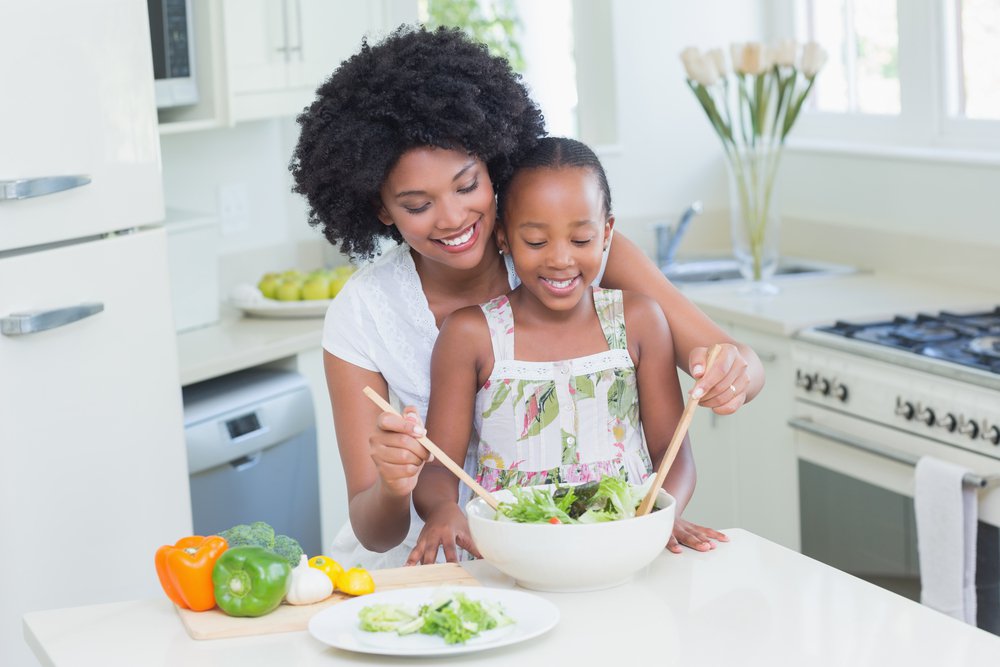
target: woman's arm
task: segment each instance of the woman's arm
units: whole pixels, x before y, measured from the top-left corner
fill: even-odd
[[[431,393],[426,424],[430,438],[456,463],[464,465],[472,433],[476,396],[480,383],[480,374],[491,347],[489,332],[480,309],[476,307],[456,311],[443,322],[435,345],[431,362]],[[443,547],[446,559],[451,562],[458,561],[457,547],[461,547],[478,556],[469,532],[467,519],[458,504],[459,484],[454,474],[436,460],[426,465],[413,494],[414,505],[425,524],[417,543],[407,561],[407,565],[435,562],[439,547]]]
[[[673,345],[663,345],[664,339],[671,339],[672,332],[657,303],[643,294],[625,294],[626,330],[630,353],[636,364],[637,383],[641,422],[654,470],[658,469],[684,410],[682,394],[677,375]],[[727,540],[726,536],[720,532],[685,521],[680,517],[694,493],[697,475],[689,437],[685,436],[663,486],[676,500],[674,531],[667,547],[676,554],[681,551],[680,544],[700,550],[713,549],[710,539]]]
[[[409,530],[410,512],[410,496],[418,475],[429,454],[414,438],[424,433],[414,407],[404,410],[405,419],[390,413],[384,413],[363,394],[363,388],[368,385],[383,396],[387,396],[387,385],[381,374],[363,369],[324,351],[324,364],[338,444],[348,491],[350,520],[355,534],[362,545],[371,551],[384,552],[400,544]]]
[[[639,292],[653,298],[666,316],[670,328],[677,365],[698,380],[691,393],[702,390],[701,405],[711,408],[718,414],[733,413],[756,396],[764,385],[764,370],[759,358],[751,348],[734,340],[673,286],[641,250],[618,231],[612,241],[602,286]],[[704,375],[704,370],[708,349],[714,342],[723,344],[717,363]]]

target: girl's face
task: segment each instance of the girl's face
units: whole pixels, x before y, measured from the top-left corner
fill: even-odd
[[[486,250],[496,251],[492,236],[496,213],[493,188],[485,163],[465,152],[431,147],[417,147],[404,153],[389,173],[380,191],[381,207],[378,215],[383,224],[396,226],[406,242],[422,256],[457,269],[468,269],[477,266],[483,258]]]
[[[543,168],[520,169],[513,177],[506,196],[505,218],[497,233],[501,249],[512,254],[516,271],[525,289],[551,310],[569,310],[576,306],[599,272],[604,249],[609,239],[614,219],[604,213],[603,197],[597,177],[591,169],[579,167]]]

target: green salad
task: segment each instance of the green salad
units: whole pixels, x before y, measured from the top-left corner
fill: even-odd
[[[577,485],[557,485],[553,488],[515,487],[508,489],[514,497],[513,502],[500,502],[495,518],[499,521],[511,521],[524,523],[582,524],[621,520],[634,517],[636,509],[654,481],[652,475],[642,486],[633,486],[621,478],[609,477]]]
[[[408,635],[416,633],[441,636],[447,644],[463,643],[485,631],[513,624],[514,620],[508,616],[500,604],[471,599],[462,593],[446,593],[429,603],[415,608],[400,604],[376,604],[365,607],[359,612],[360,628],[369,632],[395,632],[400,635]]]

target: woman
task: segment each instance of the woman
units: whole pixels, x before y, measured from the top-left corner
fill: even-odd
[[[356,273],[330,307],[324,330],[324,362],[350,503],[350,523],[339,535],[330,556],[375,567],[402,565],[415,545],[422,523],[412,511],[411,494],[428,453],[417,441],[429,396],[430,355],[442,320],[458,308],[483,303],[509,291],[518,283],[512,268],[498,252],[493,233],[496,219],[495,189],[509,177],[516,162],[544,133],[542,116],[508,63],[453,29],[426,30],[402,27],[376,46],[365,44],[317,90],[317,98],[299,118],[301,134],[290,165],[297,191],[308,199],[311,224],[320,228],[329,241],[354,257],[372,257],[387,239],[402,242]],[[676,290],[632,242],[618,234],[610,245],[599,285],[642,292],[655,299],[667,317],[679,366],[698,380],[692,394],[719,414],[731,414],[756,395],[765,381],[760,361],[751,349],[734,341]],[[712,548],[711,539],[726,539],[721,533],[678,519],[670,548],[679,552],[678,543],[702,550]],[[361,392],[366,385],[385,395],[391,390],[405,407],[403,418],[381,412]],[[708,346],[724,343],[718,362],[704,374]],[[694,481],[693,461],[675,462]]]

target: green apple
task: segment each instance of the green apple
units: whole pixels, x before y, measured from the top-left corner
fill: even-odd
[[[283,280],[289,280],[304,281],[304,275],[298,270],[294,269],[290,269],[281,273],[280,275]]]
[[[301,280],[289,279],[285,279],[279,285],[276,292],[275,299],[282,301],[297,301],[302,299],[303,282]]]
[[[260,281],[257,286],[263,296],[270,299],[274,299],[281,279],[275,274],[266,274]]]
[[[307,280],[302,287],[302,299],[307,300],[324,300],[329,298],[330,289],[328,279],[324,276],[317,276]]]

